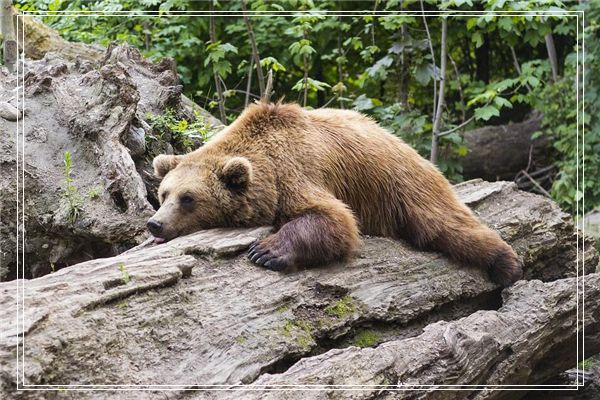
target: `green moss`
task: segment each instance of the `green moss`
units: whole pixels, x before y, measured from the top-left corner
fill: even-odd
[[[102,191],[102,188],[98,186],[96,186],[94,187],[88,191],[88,197],[92,200],[99,198],[100,195]]]
[[[116,307],[120,309],[124,309],[128,308],[129,305],[127,300],[122,300],[116,304]]]
[[[314,327],[310,321],[302,320],[293,320],[287,319],[284,324],[282,328],[282,333],[285,337],[292,338],[296,344],[300,347],[304,349],[309,349],[315,342],[313,335]]]
[[[290,308],[288,304],[284,304],[280,306],[275,310],[278,313],[283,313],[289,310]]]
[[[241,335],[236,338],[236,342],[241,345],[245,344],[247,342],[247,338]]]
[[[591,367],[595,362],[596,361],[592,358],[589,358],[582,361],[578,364],[578,368],[582,370],[589,370]]]
[[[325,308],[325,312],[330,316],[339,318],[343,318],[351,314],[353,314],[356,308],[354,300],[351,296],[346,296]]]
[[[364,348],[367,347],[371,347],[377,344],[380,340],[380,336],[375,332],[371,330],[363,330],[356,335],[352,341],[352,344],[358,347]]]

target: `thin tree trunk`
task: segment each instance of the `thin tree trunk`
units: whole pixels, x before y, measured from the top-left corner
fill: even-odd
[[[442,22],[441,44],[440,59],[440,82],[438,94],[437,107],[433,127],[431,153],[430,161],[435,164],[437,161],[438,139],[438,135],[440,131],[444,101],[445,78],[446,72],[447,32],[447,19],[443,17]]]
[[[552,33],[548,33],[545,37],[546,46],[551,67],[552,73],[552,78],[555,83],[558,79],[558,66],[557,55],[554,41]]]
[[[150,29],[150,21],[147,20],[143,22],[144,34],[144,46],[146,51],[149,51],[151,46],[151,37],[149,33]]]
[[[513,46],[510,46],[510,48],[512,56],[514,66],[518,74],[521,75],[521,70],[520,66],[515,50]],[[526,83],[525,85],[530,93],[532,90],[532,88]]]
[[[307,83],[308,79],[308,56],[305,54],[303,57],[303,66],[304,70],[303,83],[303,106],[305,107],[307,103],[307,95],[308,87]]]
[[[315,76],[318,81],[324,81],[325,79],[323,69],[323,65],[321,60],[319,56],[315,59],[314,66]],[[316,96],[317,94],[317,105],[318,107],[322,107],[325,103],[325,95],[324,91],[317,91]]]
[[[244,108],[248,107],[251,87],[252,81],[252,74],[254,58],[253,55],[250,58],[249,65],[248,80],[247,78],[246,92],[245,97]]]
[[[221,120],[226,124],[226,114],[224,104],[224,99],[222,87],[217,72],[213,70],[213,76],[218,96],[218,104],[220,116]],[[214,9],[213,0],[209,1],[209,9],[210,13],[209,20],[209,33],[210,39],[212,43],[216,43],[216,32],[214,16]]]
[[[437,80],[435,74],[436,63],[435,60],[435,54],[433,48],[432,40],[428,25],[424,11],[424,4],[423,0],[420,0],[421,10],[426,32],[433,64],[434,68],[434,80],[433,78],[434,84],[433,104],[432,119],[435,124],[435,118],[437,107]]]
[[[303,56],[303,68],[304,72],[303,79],[303,106],[305,107],[307,103],[308,81],[308,57],[305,53]],[[305,40],[306,38],[307,40],[307,36],[305,31],[303,36]]]
[[[338,82],[341,83],[343,82],[343,72],[341,60],[338,58],[341,58],[343,53],[342,52],[342,34],[341,29],[338,29],[337,36],[337,41],[338,59],[337,66],[338,78]],[[343,101],[340,97],[339,103],[339,105],[340,109],[344,109],[344,106]],[[342,15],[338,16],[338,21],[341,25],[342,22]]]
[[[253,31],[251,23],[247,14],[246,1],[244,0],[241,3],[241,7],[244,12],[243,18],[247,29],[248,34],[252,49],[252,54],[254,59],[254,63],[256,66],[260,93],[261,99],[264,95],[265,89],[265,82],[263,72],[262,70],[260,57],[257,45]]]
[[[10,73],[14,72],[18,56],[17,43],[15,37],[15,30],[13,20],[13,9],[11,0],[1,0],[0,15],[0,25],[4,44],[3,45],[4,62]]]
[[[453,58],[449,55],[448,56],[448,57],[452,63],[455,74],[456,79],[457,81],[460,100],[461,112],[461,123],[465,123],[466,119],[466,109],[464,99],[464,95],[462,86],[460,78],[460,73],[457,65]]]
[[[407,28],[406,24],[401,25],[400,34],[402,46],[400,56],[398,62],[399,72],[398,70],[399,80],[397,90],[397,101],[403,105],[403,106],[407,106],[408,92],[409,66],[407,57],[405,55],[405,47],[407,35]],[[404,2],[402,2],[400,7],[403,11]]]

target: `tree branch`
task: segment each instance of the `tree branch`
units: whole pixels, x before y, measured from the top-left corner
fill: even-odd
[[[474,120],[475,116],[473,115],[468,119],[463,122],[459,125],[453,128],[443,132],[437,134],[437,138],[442,137],[452,133],[464,127]]]

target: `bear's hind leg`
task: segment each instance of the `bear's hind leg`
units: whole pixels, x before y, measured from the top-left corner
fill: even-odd
[[[509,285],[522,278],[522,263],[510,245],[503,241],[497,233],[477,221],[460,226],[452,226],[452,224],[430,243],[430,247],[450,255],[453,259],[487,269],[490,276],[493,281],[504,287]]]
[[[292,265],[305,266],[316,266],[345,258],[356,246],[359,242],[357,225],[353,215],[345,204],[331,196],[326,196],[325,198],[321,197],[310,206],[302,209],[298,212],[274,234],[263,240],[255,243],[250,247],[249,257],[252,262],[272,270],[282,270]]]

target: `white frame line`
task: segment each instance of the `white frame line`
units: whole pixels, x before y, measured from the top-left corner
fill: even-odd
[[[21,280],[25,277],[25,229],[19,237],[19,210],[24,224],[25,184],[25,139],[24,135],[25,129],[24,119],[22,115],[16,129],[17,165],[17,200],[19,193],[19,182],[22,186],[21,199],[22,208],[17,201],[17,325],[20,317],[23,330],[21,334],[22,342],[17,344],[17,391],[56,390],[78,391],[87,390],[113,391],[152,390],[159,388],[170,391],[177,390],[203,391],[208,390],[222,391],[291,390],[348,390],[355,391],[371,389],[378,389],[392,391],[421,390],[520,390],[526,389],[531,391],[550,390],[571,391],[583,386],[585,382],[579,383],[579,368],[577,374],[577,383],[572,385],[424,385],[275,385],[234,384],[206,385],[201,384],[183,385],[121,385],[117,384],[101,385],[92,384],[56,385],[37,385],[25,384],[24,366],[25,360],[25,286],[18,276],[18,265],[21,260]],[[326,17],[345,16],[408,16],[423,17],[423,12],[379,11],[351,12],[322,10],[314,11],[275,12],[255,11],[243,12],[239,11],[219,12],[202,11],[176,12],[104,11],[81,10],[83,11],[53,11],[23,12],[17,15],[17,20],[25,16],[97,17],[102,16],[129,16],[162,17],[177,16],[200,17],[209,15],[220,16],[242,16],[248,13],[252,17],[319,15]],[[585,10],[565,11],[522,11],[498,10],[493,12],[479,11],[425,11],[426,16],[454,16],[463,17],[486,16],[537,16],[576,17],[576,103],[577,107],[576,126],[577,131],[576,158],[576,185],[579,189],[579,18],[581,14],[585,30]],[[579,231],[576,228],[577,240],[576,262],[577,284],[576,306],[577,318],[577,366],[579,358]],[[23,50],[17,63],[17,86],[21,77],[22,110],[25,108],[24,71],[20,71],[21,62],[25,54]],[[583,66],[583,79],[585,79],[585,35],[582,35]],[[21,121],[21,156],[22,168],[19,169],[19,125]],[[19,385],[19,360],[22,364],[22,386]],[[585,269],[583,275],[583,294],[585,294]],[[24,38],[24,24],[20,23],[22,37]],[[22,245],[22,254],[19,253],[19,240]],[[19,346],[22,347],[22,358],[19,357]],[[585,81],[582,81],[582,88],[585,95]],[[577,215],[579,211],[579,200],[576,204]],[[583,301],[583,317],[585,314],[585,301]],[[19,108],[19,98],[17,90],[17,108]],[[583,338],[585,342],[585,326],[583,326]],[[583,179],[585,175],[585,166],[583,162]],[[20,301],[24,310],[20,314]],[[583,267],[585,267],[585,257],[583,257]]]

